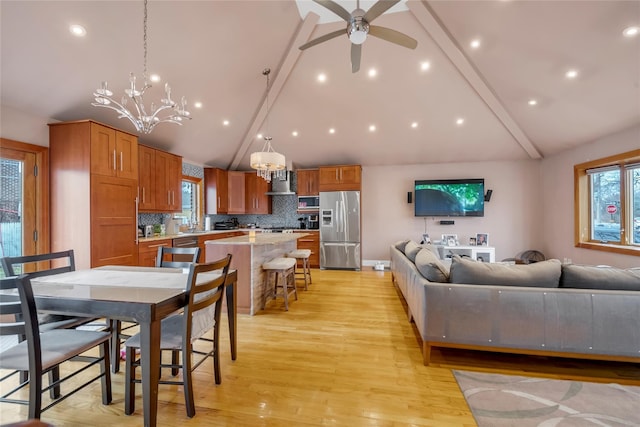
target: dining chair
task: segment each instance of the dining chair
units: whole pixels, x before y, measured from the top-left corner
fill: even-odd
[[[163,363],[161,354],[161,368],[170,368],[175,377],[175,369],[182,369],[182,380],[160,380],[158,384],[174,384],[183,386],[187,416],[191,418],[195,415],[195,407],[192,377],[192,371],[209,358],[213,358],[216,385],[221,383],[221,377],[219,359],[219,343],[221,308],[225,284],[232,256],[229,254],[222,259],[208,263],[198,264],[191,264],[186,292],[184,311],[162,320],[161,327],[160,352],[168,351],[172,353],[171,363]],[[140,364],[140,359],[136,355],[136,350],[140,350],[140,335],[136,334],[125,342],[126,351],[125,368],[125,414],[130,415],[135,409],[135,384],[141,382],[136,378],[135,370]],[[208,351],[194,350],[192,344],[213,328],[212,348]],[[191,360],[194,354],[201,355],[195,363]],[[175,359],[175,354],[181,355],[181,364]]]
[[[102,390],[102,403],[107,406],[112,401],[111,382],[109,367],[109,332],[72,329],[61,329],[41,330],[38,321],[34,295],[29,275],[0,279],[0,326],[0,336],[15,335],[27,337],[0,353],[0,369],[11,370],[0,381],[9,381],[12,389],[0,396],[0,402],[28,405],[28,418],[39,419],[42,412],[61,402],[100,378]],[[54,398],[43,407],[42,394],[55,388],[61,389],[61,385],[73,377],[74,388]],[[87,379],[80,379],[77,374],[99,364],[100,374]],[[74,363],[67,365],[73,370],[61,378],[50,374],[55,371],[59,373],[59,366],[73,359]],[[24,371],[29,371],[28,380],[11,380],[13,376]],[[28,400],[21,399],[17,392],[28,385]],[[87,355],[83,353],[99,347],[99,356]],[[74,369],[76,360],[87,363],[81,369]],[[49,374],[49,385],[45,387],[43,381],[43,374]]]
[[[175,248],[171,247],[159,246],[156,258],[156,267],[161,268],[189,268],[191,264],[198,262],[200,254],[200,248],[196,247]],[[121,348],[121,343],[132,336],[122,332],[134,327],[138,324],[134,322],[127,322],[125,327],[120,320],[111,320],[111,328],[114,332],[112,339],[112,370],[115,374],[120,368]],[[180,260],[174,260],[177,254]]]

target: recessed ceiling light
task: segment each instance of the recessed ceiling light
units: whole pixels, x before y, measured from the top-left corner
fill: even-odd
[[[318,82],[325,82],[327,78],[326,74],[322,73],[319,73],[317,77]]]
[[[200,109],[198,108],[202,108],[203,105],[202,102],[196,101],[198,102],[194,102],[194,107]]]
[[[292,136],[296,137],[298,136],[298,132],[297,131],[293,131],[292,134]]]
[[[577,77],[578,75],[578,71],[573,69],[572,70],[568,70],[565,74],[566,77],[570,79],[573,79]]]
[[[75,24],[74,24],[69,27],[70,32],[75,36],[80,37],[82,37],[86,35],[86,30],[83,26]]]
[[[538,101],[535,99],[531,99],[528,101],[528,105],[533,106],[534,106],[538,104]]]
[[[259,139],[263,139],[263,134],[259,133],[260,134],[257,134],[256,138]]]
[[[470,42],[470,47],[474,49],[476,49],[480,47],[481,43],[480,39],[475,39]]]
[[[334,128],[330,128],[329,131],[330,134],[335,134],[336,130]]]
[[[374,125],[370,125],[369,127],[369,131],[371,132],[375,132],[376,130],[376,126]]]
[[[418,127],[418,123],[417,122],[413,122],[412,124],[411,122],[411,126],[412,128],[416,128]]]
[[[628,27],[623,30],[623,35],[626,37],[633,37],[639,34],[640,34],[640,27],[636,26],[630,26],[632,27]]]
[[[160,76],[157,74],[151,74],[149,77],[150,81],[156,83],[160,82],[161,80]]]
[[[459,118],[456,120],[456,124],[460,126],[460,125],[464,124],[465,121],[464,118]]]
[[[430,69],[430,62],[426,61],[425,61],[420,64],[422,72],[423,71],[426,71]]]
[[[223,120],[223,125],[225,126],[229,126],[230,123],[229,120]]]
[[[377,74],[377,70],[375,68],[371,68],[368,72],[369,77],[375,77]]]

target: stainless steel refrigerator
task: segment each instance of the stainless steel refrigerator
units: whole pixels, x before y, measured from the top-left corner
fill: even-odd
[[[358,191],[338,191],[334,192],[320,192],[320,269],[346,269],[361,270],[360,192]]]

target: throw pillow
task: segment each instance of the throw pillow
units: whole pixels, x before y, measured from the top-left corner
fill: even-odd
[[[403,253],[405,252],[405,249],[406,245],[409,241],[409,239],[405,240],[403,240],[396,243],[395,246],[397,249]]]
[[[424,244],[423,243],[422,248],[426,249],[430,251],[434,254],[437,259],[442,259],[439,252],[438,247],[432,244]]]
[[[605,266],[598,266],[566,264],[562,266],[562,274],[560,283],[560,287],[569,288],[597,289],[610,290],[631,290],[640,291],[640,269],[635,268],[627,269],[623,269]]]
[[[415,258],[415,263],[416,267],[422,276],[431,282],[436,282],[445,283],[449,281],[449,271],[445,265],[437,258],[433,252],[427,249],[422,249],[417,254]]]
[[[559,260],[553,259],[530,264],[515,265],[478,262],[471,259],[453,255],[450,270],[450,283],[489,285],[540,287],[554,288],[558,287],[561,273],[561,264]]]
[[[411,240],[406,244],[405,249],[405,254],[410,261],[415,262],[415,258],[418,252],[422,249],[421,246],[414,241]]]

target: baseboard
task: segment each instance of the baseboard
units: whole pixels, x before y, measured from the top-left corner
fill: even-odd
[[[389,270],[390,268],[390,261],[388,260],[363,260],[362,263],[362,267],[369,267],[373,269],[375,269],[376,264],[380,264],[384,265],[384,270]]]

